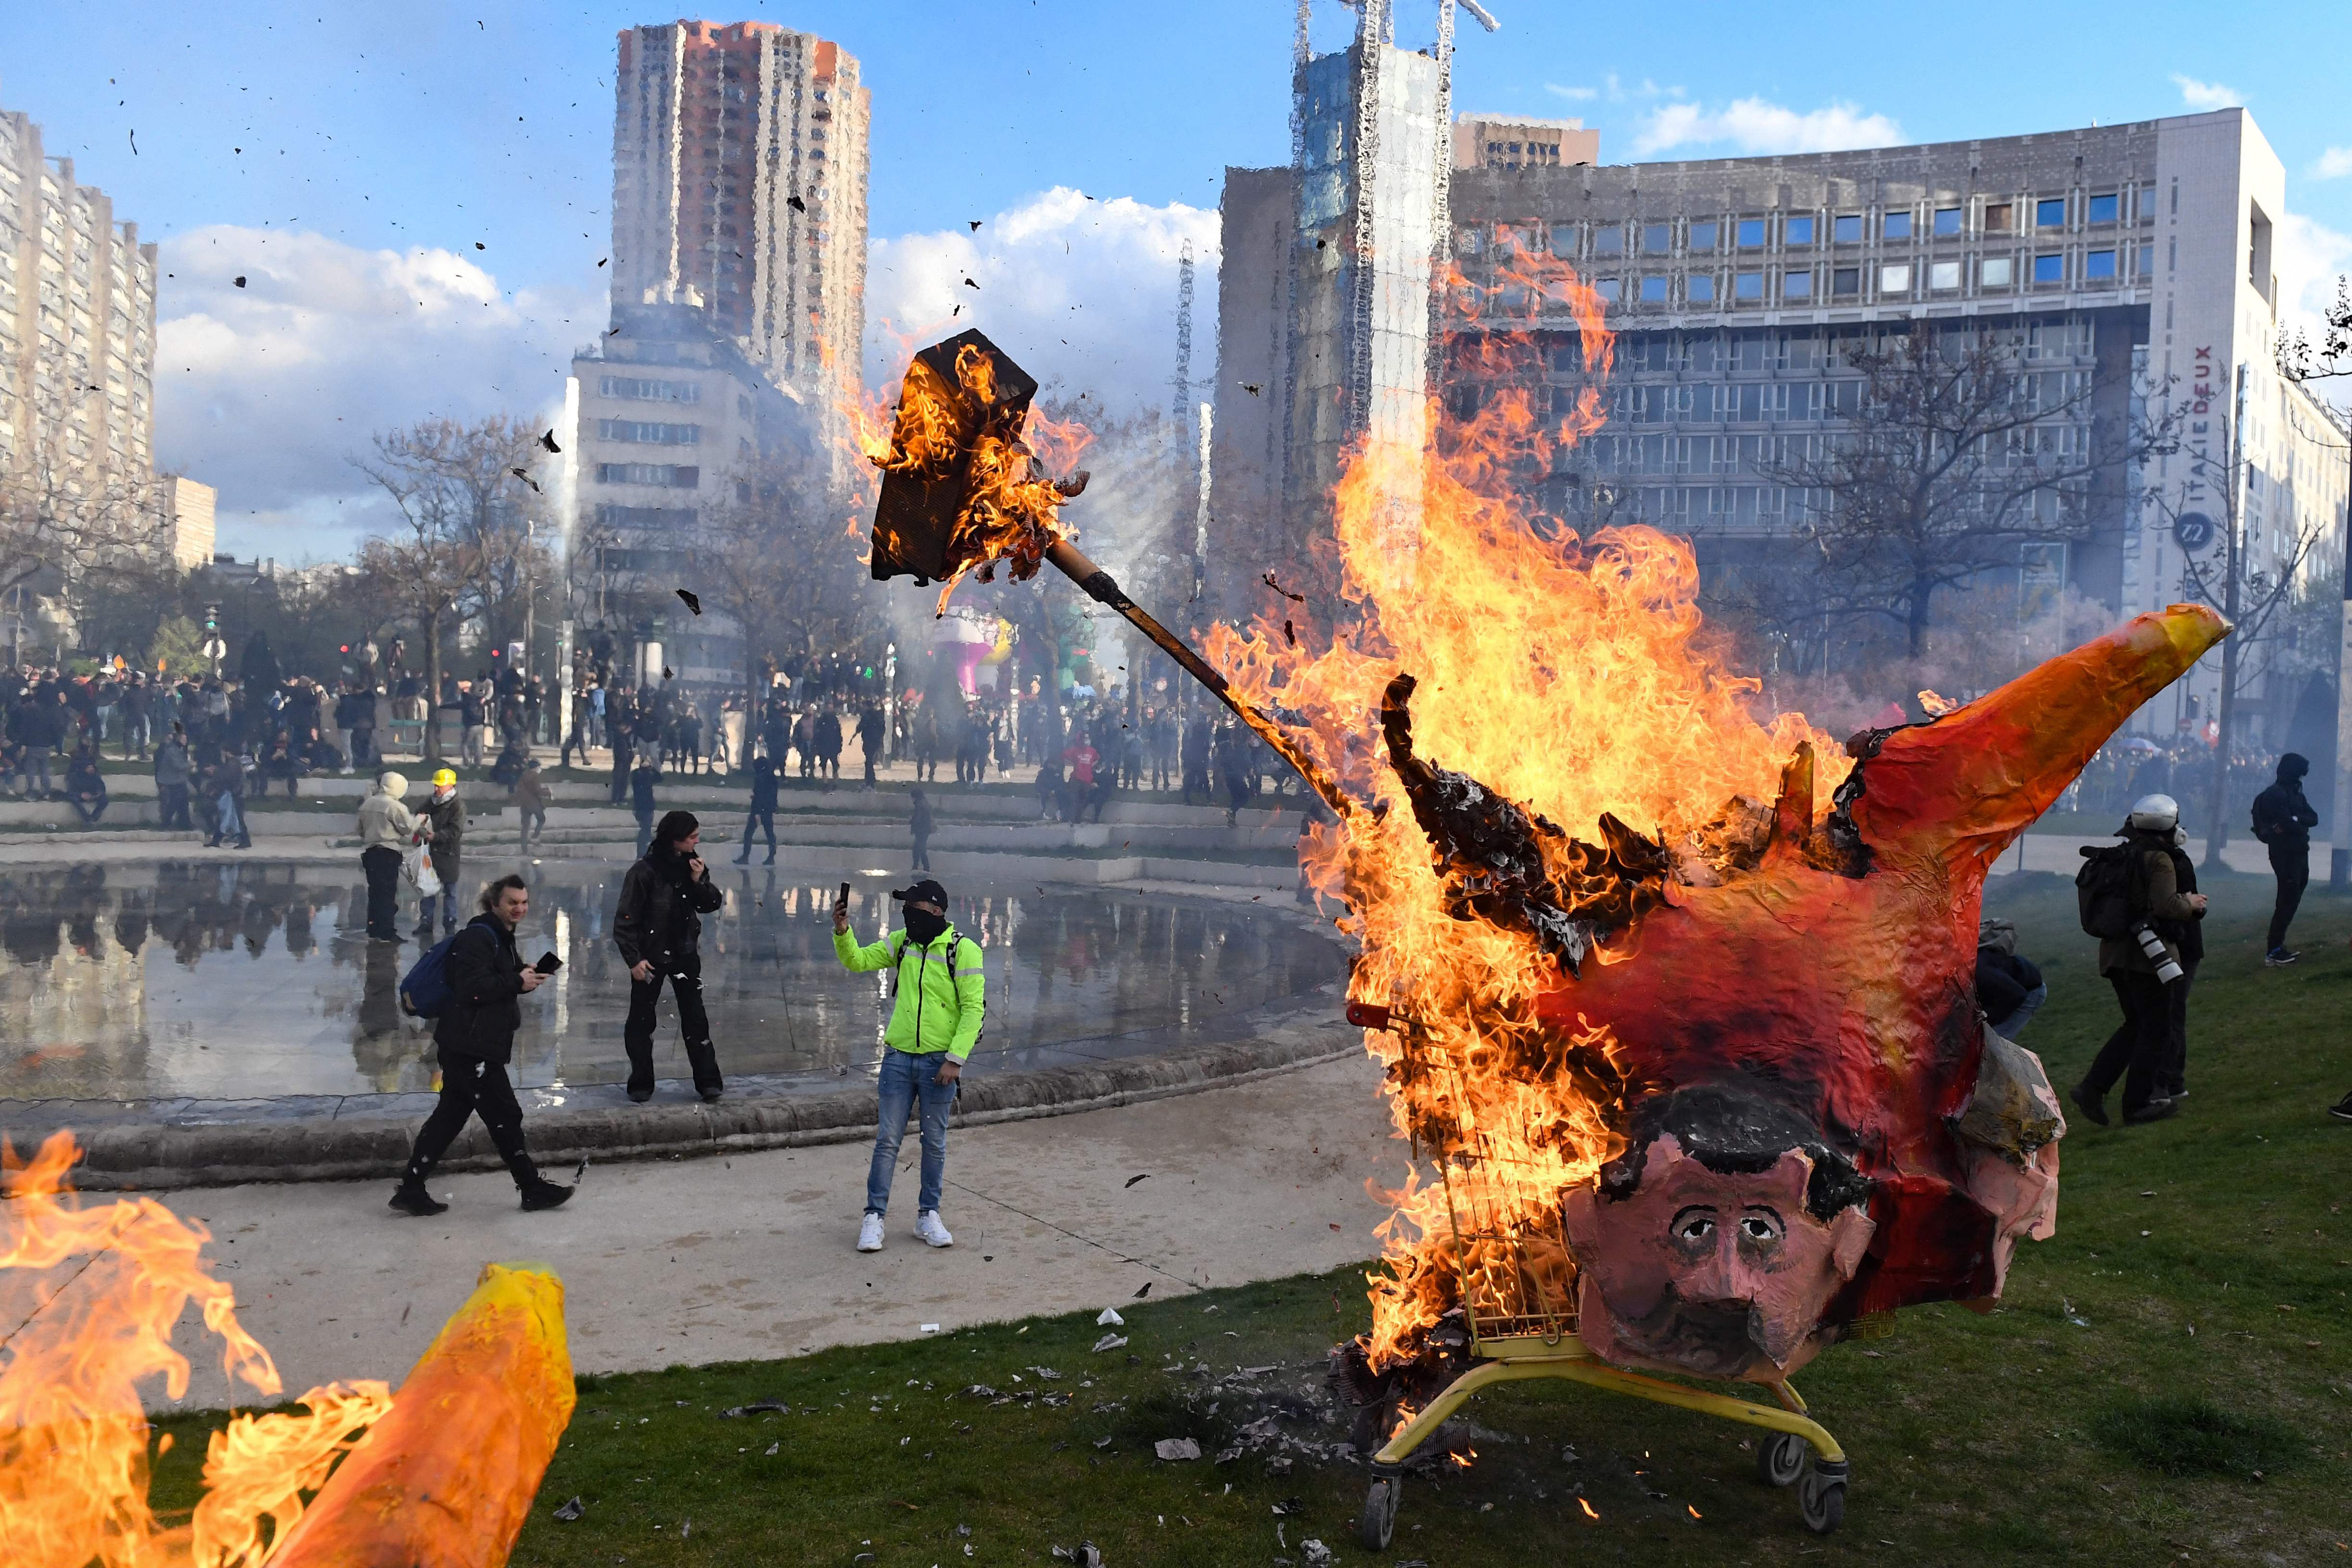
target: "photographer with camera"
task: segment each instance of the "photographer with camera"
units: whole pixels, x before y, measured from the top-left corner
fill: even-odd
[[[2176,1100],[2157,1091],[2169,1058],[2173,1013],[2170,987],[2184,981],[2179,947],[2163,935],[2164,927],[2197,919],[2207,906],[2204,895],[2179,890],[2172,851],[2179,807],[2169,795],[2148,795],[2136,803],[2120,834],[2122,845],[2082,851],[2087,862],[2077,881],[2085,930],[2100,937],[2100,970],[2116,990],[2124,1020],[2098,1053],[2087,1075],[2070,1093],[2074,1103],[2091,1121],[2109,1125],[2104,1097],[2120,1077],[2124,1081],[2123,1117],[2127,1125],[2163,1120],[2178,1111]]]

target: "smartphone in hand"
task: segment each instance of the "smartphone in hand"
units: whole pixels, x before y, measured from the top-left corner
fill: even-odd
[[[537,972],[543,975],[551,975],[563,967],[562,960],[551,950],[543,954],[532,966]]]

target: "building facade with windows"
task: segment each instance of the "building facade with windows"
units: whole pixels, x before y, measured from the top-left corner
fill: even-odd
[[[151,474],[157,268],[155,246],[140,241],[135,223],[116,223],[111,200],[100,190],[77,183],[72,160],[45,155],[40,128],[22,113],[0,110],[0,482],[49,489],[70,484],[88,496],[145,497]]]
[[[2061,451],[2138,416],[2179,406],[2182,448],[2099,489],[2114,500],[2078,542],[2021,546],[2020,574],[2130,615],[2183,598],[2187,551],[2209,565],[2227,544],[2226,529],[2174,526],[2185,513],[2224,518],[2217,498],[2229,416],[2244,386],[2239,521],[2248,561],[2283,570],[2302,539],[2321,536],[2298,570],[2334,582],[2342,569],[2347,483],[2346,436],[2322,406],[2273,369],[2280,326],[2270,247],[2284,203],[2283,167],[2242,109],[2108,127],[1849,153],[1588,167],[1465,168],[1453,180],[1454,252],[1466,277],[1524,331],[1531,315],[1563,410],[1585,375],[1565,300],[1528,300],[1511,264],[1528,251],[1565,259],[1604,298],[1617,339],[1608,426],[1561,459],[1540,503],[1570,520],[1642,520],[1694,536],[1706,571],[1785,562],[1793,510],[1807,501],[1770,478],[1835,431],[1860,388],[1852,354],[1923,322],[1989,331],[2014,344],[2065,420],[2036,437]],[[2142,728],[2189,728],[2211,712],[2216,678],[2201,670],[2141,716]],[[2278,744],[2289,699],[2256,691],[2251,704]],[[2155,505],[2123,499],[2152,487]]]
[[[1463,114],[1454,118],[1453,166],[1456,169],[1485,167],[1507,170],[1591,164],[1599,162],[1599,132],[1586,129],[1580,120],[1484,116]]]
[[[869,97],[856,59],[835,43],[769,23],[678,22],[625,29],[619,34],[614,151],[612,300],[615,312],[646,306],[687,306],[704,311],[711,334],[734,342],[741,355],[827,416],[859,387],[866,252]]]

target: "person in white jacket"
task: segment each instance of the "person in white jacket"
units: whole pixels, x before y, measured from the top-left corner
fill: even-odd
[[[404,802],[409,781],[400,773],[387,771],[378,777],[375,786],[358,809],[358,829],[362,844],[361,858],[368,887],[367,931],[373,941],[397,943],[400,939],[396,929],[398,880],[404,854],[417,839],[417,820]]]

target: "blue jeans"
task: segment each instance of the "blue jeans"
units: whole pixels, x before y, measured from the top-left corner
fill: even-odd
[[[948,1121],[958,1093],[958,1084],[937,1082],[938,1068],[947,1058],[944,1051],[919,1055],[886,1047],[879,1073],[879,1124],[869,1173],[866,1211],[877,1215],[886,1214],[896,1163],[911,1110],[919,1099],[921,1158],[919,1213],[938,1210],[943,1184]]]

